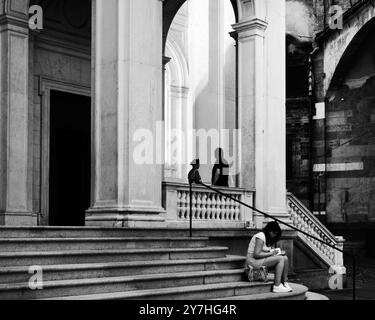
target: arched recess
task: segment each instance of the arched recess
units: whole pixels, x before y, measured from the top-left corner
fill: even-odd
[[[345,23],[343,29],[338,32],[332,31],[326,35],[322,35],[320,40],[318,39],[321,43],[321,48],[324,48],[323,54],[325,79],[324,80],[324,93],[326,93],[330,87],[332,82],[334,86],[337,81],[333,79],[337,77],[336,72],[343,65],[341,62],[352,54],[352,51],[357,44],[361,42],[361,35],[366,35],[366,29],[374,22],[372,22],[375,17],[375,6],[369,4],[364,4],[360,11],[344,22]]]
[[[342,223],[375,221],[375,173],[374,168],[375,148],[375,43],[372,38],[375,31],[375,17],[364,25],[355,35],[346,48],[345,52],[341,58],[331,80],[326,96],[325,142],[327,169],[326,191],[327,221],[334,223]]]
[[[165,164],[164,175],[165,179],[182,179],[187,170],[184,165],[191,157],[192,151],[175,147],[178,145],[191,145],[191,143],[179,140],[186,138],[186,135],[181,134],[192,128],[192,110],[189,110],[188,103],[189,86],[188,82],[189,76],[188,65],[184,54],[177,41],[170,35],[167,42],[165,51],[166,56],[170,58],[170,62],[166,65],[165,76],[165,96],[164,115],[166,139],[165,144]]]
[[[334,72],[331,80],[328,87],[328,92],[332,91],[341,86],[348,70],[348,66],[350,66],[352,61],[358,53],[360,47],[369,35],[375,32],[375,17],[369,21],[359,30],[353,38],[347,45],[345,50]]]
[[[236,100],[237,96],[236,85],[236,54],[235,41],[229,34],[234,30],[230,27],[237,21],[230,0],[213,0],[209,1],[195,0],[180,7],[167,38],[164,55],[170,59],[165,68],[164,117],[166,128],[165,179],[174,178],[186,180],[186,175],[190,166],[191,159],[197,156],[202,160],[202,176],[206,181],[210,181],[213,162],[215,161],[213,149],[220,146],[226,150],[226,156],[236,154],[235,138],[237,119]],[[199,143],[199,138],[195,139],[196,131],[208,133],[212,139],[210,144]],[[183,136],[177,146],[175,141],[178,131]],[[238,161],[234,158],[233,163],[233,168]]]

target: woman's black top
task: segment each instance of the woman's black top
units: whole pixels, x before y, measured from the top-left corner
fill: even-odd
[[[228,164],[220,163],[219,164],[215,164],[212,171],[212,185],[217,186],[225,187],[229,187],[229,166]],[[214,178],[216,174],[217,171],[219,171],[219,179],[214,184]]]

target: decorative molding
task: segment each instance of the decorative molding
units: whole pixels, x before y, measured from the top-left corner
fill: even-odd
[[[27,33],[29,29],[28,20],[18,16],[5,15],[1,15],[0,18],[0,26],[9,25],[15,26],[19,27],[23,29],[27,29]]]
[[[233,28],[238,34],[239,39],[255,36],[257,36],[264,37],[268,24],[266,21],[256,18],[253,19],[239,22],[239,23],[232,25]]]
[[[49,51],[71,56],[71,57],[75,57],[82,58],[87,60],[91,60],[91,46],[80,43],[75,43],[71,41],[67,38],[65,39],[53,37],[52,35],[40,34],[35,39],[35,44],[36,48],[44,49]]]

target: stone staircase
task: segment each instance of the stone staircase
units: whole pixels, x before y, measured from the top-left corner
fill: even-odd
[[[145,300],[159,299],[190,300],[222,299],[245,300],[291,299],[304,300],[309,296],[306,287],[294,284],[294,293],[278,295],[271,293],[272,283],[247,282],[244,276],[245,257],[228,256],[226,247],[211,246],[207,238],[188,238],[185,231],[171,230],[135,230],[88,228],[12,228],[0,227],[0,300],[27,299],[90,300],[112,300],[116,299]],[[34,274],[29,272],[31,266],[39,266],[43,272],[43,290],[30,290],[29,280]]]

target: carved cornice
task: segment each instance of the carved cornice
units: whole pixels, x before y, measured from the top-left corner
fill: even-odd
[[[18,27],[23,29],[27,29],[29,28],[28,21],[27,19],[24,19],[17,16],[8,15],[4,14],[5,15],[0,15],[0,26],[2,27],[8,25],[10,25]]]

